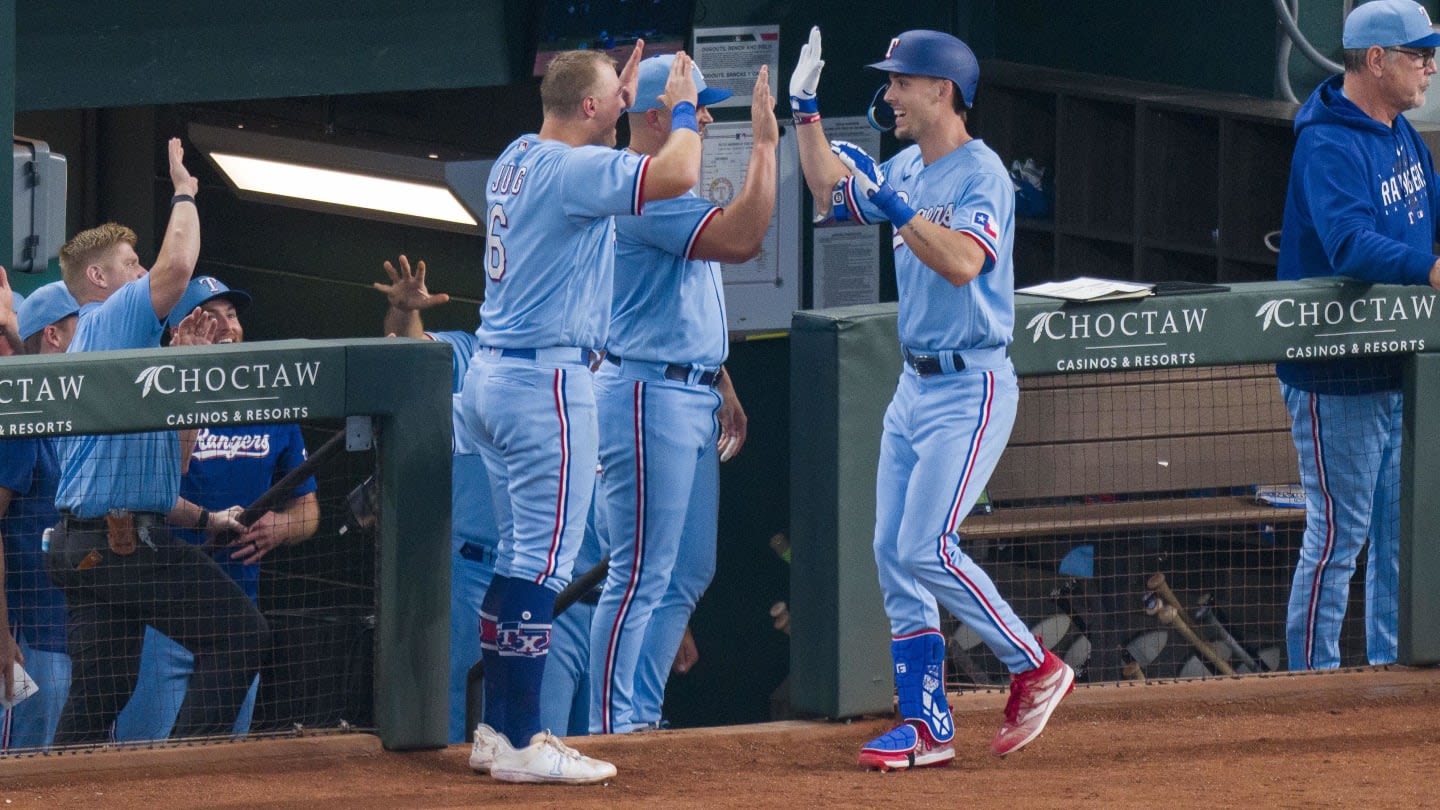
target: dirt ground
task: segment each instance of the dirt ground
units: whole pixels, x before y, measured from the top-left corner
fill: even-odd
[[[987,749],[1006,697],[1001,691],[955,695],[957,761],[953,766],[885,774],[861,771],[855,764],[859,743],[888,728],[889,719],[875,718],[850,723],[798,722],[646,733],[621,737],[572,740],[580,750],[615,761],[620,775],[609,785],[585,787],[511,786],[469,772],[466,747],[411,753],[385,752],[375,737],[360,734],[170,748],[20,757],[0,761],[2,810],[33,807],[124,808],[453,808],[489,805],[583,808],[620,806],[729,807],[916,807],[949,805],[967,807],[1260,806],[1281,808],[1426,806],[1434,801],[1433,774],[1440,770],[1440,670],[1390,668],[1331,673],[1080,687],[1058,710],[1044,736],[1017,754],[998,760]]]

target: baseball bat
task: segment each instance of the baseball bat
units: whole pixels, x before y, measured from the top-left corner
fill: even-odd
[[[1156,592],[1152,592],[1146,600],[1146,613],[1173,627],[1206,659],[1223,675],[1235,675],[1234,669],[1210,645],[1201,638],[1185,619],[1183,614]]]
[[[1218,610],[1211,595],[1206,593],[1199,599],[1199,606],[1194,615],[1197,620],[1209,625],[1226,643],[1231,648],[1235,650],[1241,661],[1245,665],[1253,672],[1267,671],[1268,667],[1258,661],[1251,654],[1233,635],[1218,614]]]
[[[244,509],[237,519],[242,525],[248,527],[265,514],[281,505],[293,495],[293,491],[321,465],[344,448],[345,430],[336,433],[315,452],[277,481]],[[219,532],[203,545],[205,549],[212,550],[225,546],[234,537],[232,532]]]
[[[1175,610],[1176,616],[1180,622],[1189,628],[1191,634],[1198,638],[1198,633],[1195,627],[1189,622],[1186,610],[1169,586],[1163,573],[1156,573],[1150,577],[1147,583],[1147,587],[1154,592],[1167,604]],[[1208,642],[1204,642],[1204,649],[1197,647],[1206,658],[1214,663],[1222,670],[1223,674],[1234,674],[1233,669],[1224,658],[1218,654]]]
[[[608,574],[609,558],[606,554],[598,563],[575,578],[557,595],[554,603],[553,616],[559,616],[583,596],[603,581]],[[473,741],[473,732],[483,713],[483,683],[484,671],[483,657],[474,662],[467,672],[466,683],[466,741]]]

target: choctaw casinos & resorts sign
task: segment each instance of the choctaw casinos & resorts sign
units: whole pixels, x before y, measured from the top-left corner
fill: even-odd
[[[186,349],[133,350],[0,359],[0,438],[163,429],[200,426],[301,420],[329,416],[344,402],[345,354],[341,347],[312,345],[302,340]]]
[[[1320,280],[1234,284],[1229,292],[1153,297],[1101,304],[1068,303],[1028,296],[1017,296],[1015,334],[1010,353],[1020,374],[1099,372],[1425,352],[1440,347],[1440,323],[1436,314],[1437,291],[1428,287],[1364,285],[1328,279]]]

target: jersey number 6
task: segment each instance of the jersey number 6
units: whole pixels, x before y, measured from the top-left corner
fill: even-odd
[[[501,204],[496,204],[491,207],[487,224],[485,262],[485,267],[488,277],[494,281],[499,281],[503,277],[506,267],[506,254],[502,239],[501,231],[508,227],[508,219]]]

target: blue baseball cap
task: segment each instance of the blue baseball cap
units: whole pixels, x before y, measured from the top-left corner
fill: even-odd
[[[196,308],[211,300],[218,298],[229,301],[235,308],[237,312],[242,312],[251,302],[251,296],[240,290],[233,290],[213,276],[201,276],[193,279],[187,287],[185,293],[167,318],[167,325],[173,329],[191,312]]]
[[[642,61],[639,71],[638,86],[635,103],[627,112],[643,112],[653,109],[661,109],[665,106],[657,98],[665,92],[666,83],[675,58],[672,53],[648,58]],[[731,97],[733,93],[728,89],[708,87],[698,66],[693,67],[693,79],[698,92],[697,105],[701,107],[717,103]]]
[[[1385,47],[1403,46],[1417,48],[1432,48],[1440,46],[1440,35],[1434,30],[1427,9],[1412,0],[1372,0],[1356,7],[1345,19],[1341,46],[1346,49],[1362,49],[1374,46]]]
[[[21,341],[27,340],[47,327],[71,315],[78,314],[80,307],[62,281],[55,281],[42,286],[32,292],[16,310]]]

